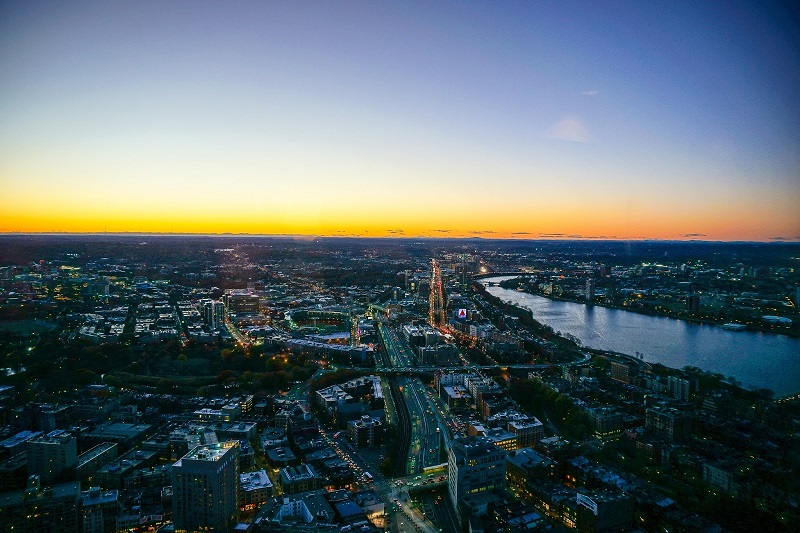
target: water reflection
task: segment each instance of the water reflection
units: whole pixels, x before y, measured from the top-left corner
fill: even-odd
[[[671,318],[646,315],[620,310],[569,302],[562,302],[494,286],[487,288],[488,292],[512,303],[532,310],[534,318],[558,331],[574,335],[587,347],[610,350],[634,355],[639,351],[647,362],[658,362],[674,368],[693,366],[732,377],[748,386],[773,389],[778,397],[800,392],[800,338],[757,332],[723,330],[717,326],[691,323]],[[496,282],[508,278],[490,278]]]

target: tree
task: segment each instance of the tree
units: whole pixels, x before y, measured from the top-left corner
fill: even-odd
[[[391,458],[388,454],[380,464],[379,469],[381,473],[388,477],[392,475],[393,470],[394,466]]]
[[[163,394],[172,392],[176,385],[175,382],[167,378],[160,378],[156,385],[156,391]]]

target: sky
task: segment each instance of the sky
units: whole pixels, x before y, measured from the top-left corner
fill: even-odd
[[[292,2],[13,2],[0,3],[0,232],[150,232],[514,238],[576,238],[800,241],[800,11],[789,2],[547,2]]]

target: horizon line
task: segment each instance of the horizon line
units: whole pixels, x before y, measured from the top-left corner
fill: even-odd
[[[800,244],[800,240],[779,239],[763,240],[723,240],[688,238],[665,238],[647,237],[631,238],[572,236],[565,235],[561,236],[545,235],[534,236],[530,235],[515,237],[486,237],[477,235],[467,236],[431,236],[409,235],[375,235],[345,234],[341,235],[333,234],[290,234],[252,233],[244,232],[236,233],[228,232],[214,233],[192,232],[137,232],[133,231],[121,232],[61,232],[57,231],[37,232],[15,231],[0,231],[0,237],[11,236],[107,236],[202,237],[224,238],[229,237],[282,238],[294,238],[306,240],[319,238],[332,239],[362,239],[405,240],[412,239],[435,240],[531,241],[602,242],[652,242],[717,243],[790,244]]]

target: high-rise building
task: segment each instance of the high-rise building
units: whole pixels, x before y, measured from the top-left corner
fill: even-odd
[[[693,384],[691,381],[675,376],[668,376],[667,381],[667,391],[670,396],[677,399],[688,401],[691,393],[693,390]]]
[[[594,300],[595,294],[596,283],[594,278],[589,278],[586,280],[585,293],[585,299],[590,302]]]
[[[237,502],[239,478],[238,471],[238,441],[231,441],[218,444],[198,446],[172,465],[173,502],[173,520],[176,533],[191,533],[197,531],[219,533],[232,531],[238,521],[238,507]]]
[[[75,436],[63,430],[56,430],[29,440],[27,446],[29,474],[38,475],[40,480],[44,485],[52,482],[66,469],[77,465],[77,442]]]
[[[237,315],[258,315],[260,308],[260,300],[258,296],[246,290],[238,289],[227,291],[223,296],[223,300],[229,314]]]
[[[453,440],[448,453],[448,488],[450,497],[454,507],[458,508],[458,502],[464,497],[478,494],[497,489],[502,489],[505,485],[506,472],[505,451],[495,446],[490,439],[482,437],[467,437]]]
[[[225,305],[220,300],[205,300],[201,302],[202,306],[201,311],[202,316],[209,330],[214,331],[219,330],[224,326],[225,312]]]

